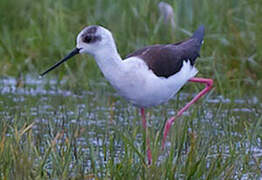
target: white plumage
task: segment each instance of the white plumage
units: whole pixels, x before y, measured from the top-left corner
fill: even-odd
[[[156,76],[153,71],[149,69],[147,65],[143,60],[138,57],[133,57],[123,60],[121,58],[117,51],[115,43],[111,33],[106,29],[102,27],[99,27],[96,33],[102,37],[100,41],[91,44],[87,44],[82,41],[82,36],[86,31],[85,29],[78,34],[77,41],[77,48],[79,48],[81,53],[87,53],[93,55],[97,64],[105,77],[116,90],[120,96],[122,96],[133,104],[139,107],[146,107],[155,106],[166,102],[177,93],[180,89],[188,80],[196,75],[198,71],[194,66],[190,65],[190,61],[184,61],[181,70],[177,73],[167,78],[161,77]]]

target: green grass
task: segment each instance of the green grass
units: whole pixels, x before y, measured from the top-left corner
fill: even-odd
[[[123,57],[137,48],[151,44],[176,42],[189,36],[179,31],[180,27],[192,32],[202,23],[206,26],[205,44],[201,53],[202,58],[198,60],[197,66],[200,70],[200,76],[214,77],[218,92],[224,95],[229,93],[242,95],[246,91],[233,90],[242,87],[261,87],[262,41],[260,17],[262,16],[261,1],[245,0],[236,0],[228,1],[224,0],[210,1],[206,0],[196,1],[189,0],[167,1],[174,6],[175,14],[175,21],[178,27],[173,33],[168,26],[161,26],[162,22],[157,9],[158,0],[128,1],[100,0],[61,1],[43,0],[33,3],[29,0],[15,1],[1,0],[0,5],[1,9],[0,16],[1,27],[0,32],[1,39],[0,44],[1,61],[0,65],[1,74],[18,77],[29,73],[37,75],[62,57],[75,46],[75,39],[78,32],[87,25],[96,24],[102,25],[110,29],[115,37],[119,52]],[[91,57],[79,56],[55,72],[56,75],[65,76],[75,76],[74,79],[81,79],[85,82],[89,78],[102,77]],[[230,85],[236,88],[229,90]]]
[[[181,108],[190,98],[190,96],[183,100],[173,101],[166,105],[151,109],[147,114],[150,126],[148,130],[151,141],[151,145],[153,156],[153,162],[150,167],[146,163],[145,148],[143,130],[141,125],[139,111],[119,98],[112,96],[112,91],[107,89],[108,95],[102,95],[106,92],[101,85],[96,85],[96,89],[102,88],[94,94],[79,95],[84,97],[72,96],[64,97],[60,95],[39,95],[35,96],[17,95],[15,99],[11,93],[5,94],[6,98],[2,96],[0,136],[0,178],[5,179],[81,179],[85,178],[106,179],[225,179],[237,179],[245,177],[252,179],[261,177],[261,165],[262,157],[257,149],[261,149],[261,104],[242,104],[234,103],[234,99],[227,103],[199,103],[191,108],[188,115],[183,116],[176,121],[170,132],[166,149],[161,151],[162,128],[165,119],[171,116],[173,109]],[[248,108],[251,112],[235,111],[243,107]],[[35,86],[26,87],[25,91],[38,88]]]
[[[262,52],[262,1],[248,0],[201,0],[197,1],[187,0],[167,1],[174,7],[176,27],[174,33],[168,25],[163,25],[157,9],[158,0],[134,0],[130,1],[100,0],[58,0],[21,1],[0,0],[0,52],[1,56],[0,67],[1,80],[5,77],[17,78],[16,85],[12,85],[13,90],[5,92],[9,85],[0,82],[0,179],[175,179],[254,179],[262,176],[261,139],[261,122]],[[138,48],[151,44],[175,42],[188,37],[180,28],[192,32],[202,23],[206,28],[205,43],[201,51],[201,58],[197,59],[198,76],[214,78],[215,85],[214,90],[189,110],[189,115],[184,115],[175,122],[168,137],[168,146],[164,152],[160,148],[164,121],[190,100],[191,96],[179,101],[172,100],[169,104],[150,109],[147,113],[153,158],[152,166],[147,166],[145,156],[145,141],[138,111],[128,103],[113,94],[113,90],[104,80],[92,57],[83,55],[76,57],[50,74],[38,84],[26,83],[28,73],[35,80],[41,72],[61,58],[75,46],[76,35],[84,27],[92,24],[103,25],[111,30],[115,38],[120,53],[122,57]],[[182,92],[198,92],[203,86],[186,85]],[[230,101],[207,102],[207,98],[219,100],[220,96]],[[45,79],[57,77],[58,81],[53,85]],[[54,94],[36,93],[38,88],[42,91],[53,92]],[[72,92],[69,96],[64,96],[59,90]],[[257,102],[251,102],[252,98],[257,98]],[[235,103],[240,99],[244,103]]]

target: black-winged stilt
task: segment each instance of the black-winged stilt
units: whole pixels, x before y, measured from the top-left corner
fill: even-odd
[[[111,32],[103,27],[94,25],[84,28],[78,35],[76,48],[60,61],[40,75],[43,76],[73,56],[80,53],[86,53],[92,55],[105,77],[122,97],[141,109],[142,123],[144,129],[146,130],[146,121],[144,108],[158,105],[166,102],[177,93],[184,84],[189,81],[194,82],[203,83],[207,86],[198,94],[184,107],[173,117],[168,120],[165,125],[162,143],[162,149],[164,146],[169,129],[176,118],[180,116],[195,102],[212,88],[213,80],[211,79],[199,78],[194,78],[198,71],[194,66],[196,58],[199,56],[200,49],[203,42],[204,32],[204,26],[200,26],[195,32],[191,38],[174,44],[158,45],[147,46],[128,55],[125,60],[122,60],[118,52]],[[151,164],[152,159],[149,141],[149,138],[146,138],[148,163]]]

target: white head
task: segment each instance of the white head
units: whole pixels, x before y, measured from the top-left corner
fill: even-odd
[[[91,26],[86,27],[78,34],[77,39],[77,44],[76,46],[78,50],[79,48],[79,53],[85,53],[89,54],[94,55],[102,50],[102,51],[105,49],[110,49],[111,51],[116,49],[114,40],[110,31],[100,26],[93,25]]]
[[[100,53],[104,53],[103,54],[107,51],[111,52],[112,53],[117,53],[117,51],[114,40],[110,31],[100,26],[93,25],[91,26],[86,27],[78,34],[77,39],[77,44],[75,49],[70,52],[70,53],[57,63],[40,75],[43,76],[50,71],[54,69],[64,62],[72,57],[77,54],[82,53],[86,53],[94,56]]]

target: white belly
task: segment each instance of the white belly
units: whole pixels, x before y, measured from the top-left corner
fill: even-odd
[[[133,104],[140,107],[148,107],[158,105],[163,103],[167,101],[172,97],[173,93],[173,91],[160,81],[155,79],[154,81],[152,80],[149,81],[145,79],[141,80],[143,81],[138,80],[130,81],[125,81],[128,83],[123,83],[122,86],[117,86],[116,89],[120,96],[122,96]]]
[[[117,91],[119,95],[123,97],[129,101],[133,104],[139,107],[149,107],[158,105],[166,102],[177,93],[184,84],[191,78],[196,75],[197,71],[196,68],[192,67],[189,61],[187,62],[184,61],[183,66],[179,72],[174,75],[167,78],[161,77],[156,76],[147,66],[143,61],[138,58],[131,58],[124,61],[125,66],[122,71],[117,72],[117,74],[107,77],[111,84]]]

